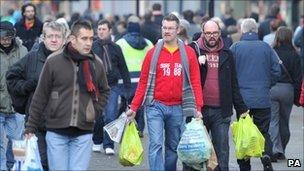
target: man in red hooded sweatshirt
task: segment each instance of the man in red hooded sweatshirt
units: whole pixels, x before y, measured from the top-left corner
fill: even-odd
[[[155,47],[148,51],[143,64],[139,81],[135,95],[131,104],[131,109],[126,112],[131,118],[135,116],[135,113],[142,103],[145,104],[147,122],[149,137],[149,162],[150,170],[176,170],[177,158],[176,150],[181,136],[185,116],[193,116],[198,118],[202,117],[200,110],[203,104],[202,99],[202,90],[200,80],[199,67],[194,50],[184,44],[181,40],[177,39],[177,34],[179,26],[179,20],[175,15],[171,14],[163,18],[162,25],[162,35],[163,39],[159,40]],[[164,138],[165,136],[165,161],[163,161],[163,156],[162,152]]]

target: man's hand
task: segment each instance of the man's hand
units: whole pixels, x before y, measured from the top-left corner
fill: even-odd
[[[134,119],[136,114],[136,112],[131,109],[129,109],[126,113],[126,114],[130,120]]]
[[[24,133],[25,139],[29,139],[33,136],[35,135],[32,133],[26,133],[25,135]]]
[[[202,117],[203,117],[201,112],[199,111],[198,110],[195,116],[196,119],[202,119]]]
[[[245,111],[247,112],[241,114],[240,116],[241,118],[245,118],[249,113],[249,110]]]

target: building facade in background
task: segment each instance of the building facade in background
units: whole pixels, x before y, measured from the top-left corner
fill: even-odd
[[[215,16],[221,17],[228,8],[234,9],[232,15],[236,19],[247,17],[253,12],[259,14],[259,20],[262,21],[265,17],[270,6],[274,3],[279,3],[280,5],[282,18],[286,21],[287,25],[294,27],[298,24],[299,16],[304,15],[304,0],[110,0],[68,0],[26,0],[0,0],[1,9],[0,16],[7,16],[10,9],[20,9],[21,5],[26,2],[31,2],[37,5],[38,9],[38,15],[43,21],[51,16],[55,16],[59,13],[65,13],[65,17],[69,19],[73,12],[78,12],[82,15],[90,9],[91,15],[97,19],[101,13],[105,16],[112,14],[121,16],[126,15],[131,13],[143,16],[147,10],[151,9],[153,3],[159,3],[162,5],[162,9],[165,14],[172,12],[176,12],[180,13],[185,10],[189,9],[195,12],[199,12],[201,14],[212,14]]]

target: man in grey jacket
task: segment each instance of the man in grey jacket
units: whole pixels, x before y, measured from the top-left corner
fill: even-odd
[[[73,24],[71,29],[70,42],[60,51],[54,53],[48,57],[43,67],[32,101],[29,111],[29,118],[27,123],[25,132],[27,137],[31,137],[36,131],[41,121],[45,118],[47,153],[49,168],[51,170],[88,170],[92,144],[92,133],[95,119],[101,112],[107,101],[109,90],[105,69],[100,59],[93,54],[91,50],[93,41],[93,30],[90,22],[83,20],[79,20]]]
[[[0,165],[2,170],[7,170],[6,163],[6,150],[11,158],[10,160],[13,160],[11,145],[8,145],[8,148],[6,148],[5,139],[5,135],[10,139],[16,139],[21,138],[21,134],[23,129],[23,123],[24,117],[18,114],[17,115],[12,106],[12,102],[8,92],[5,78],[5,74],[10,66],[17,62],[21,58],[26,55],[27,49],[22,45],[22,41],[19,38],[15,37],[16,33],[15,29],[11,23],[7,21],[2,21],[4,22],[0,22],[0,78],[0,136],[1,134],[0,141],[0,158],[1,162]]]

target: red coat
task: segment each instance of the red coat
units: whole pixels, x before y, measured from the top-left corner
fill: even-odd
[[[178,49],[171,54],[164,46],[160,53],[160,55],[157,64],[154,95],[154,99],[167,105],[176,105],[182,103],[182,89],[183,85],[181,57]],[[199,65],[194,51],[190,46],[185,46],[186,52],[188,57],[190,74],[190,81],[194,92],[196,105],[198,111],[201,111],[201,107],[203,106],[202,93]],[[148,51],[148,52],[143,63],[141,72],[140,79],[135,95],[131,104],[131,108],[134,112],[138,109],[142,102],[146,91],[149,72],[150,66],[151,61],[155,47]]]
[[[301,92],[299,102],[301,105],[302,106],[304,107],[304,78],[302,81]]]

